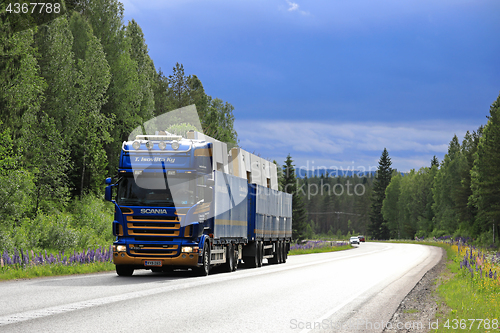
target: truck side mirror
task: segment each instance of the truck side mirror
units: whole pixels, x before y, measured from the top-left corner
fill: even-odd
[[[212,202],[213,200],[213,189],[207,186],[205,187],[204,188],[204,201],[205,203]]]
[[[112,201],[112,186],[110,185],[105,188],[105,200],[108,201]]]

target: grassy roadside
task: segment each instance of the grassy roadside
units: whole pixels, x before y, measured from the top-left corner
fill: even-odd
[[[110,262],[96,262],[90,263],[73,265],[55,264],[35,266],[20,267],[16,265],[14,266],[4,267],[0,269],[0,280],[26,279],[49,276],[73,275],[78,274],[84,274],[111,271],[115,271],[115,265]]]
[[[500,328],[500,276],[495,276],[492,272],[500,272],[500,267],[477,248],[447,243],[406,241],[396,243],[407,243],[420,244],[440,247],[446,250],[447,256],[446,270],[438,277],[439,283],[437,290],[440,299],[439,312],[433,321],[434,325],[432,332],[498,332]],[[491,269],[493,279],[488,277]],[[464,264],[466,257],[469,265]]]

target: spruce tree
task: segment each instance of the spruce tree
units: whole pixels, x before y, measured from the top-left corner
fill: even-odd
[[[295,170],[291,156],[289,154],[286,159],[285,163],[283,166],[283,181],[282,185],[283,187],[283,191],[287,193],[292,194],[292,238],[295,240],[299,240],[303,239],[306,231],[307,223],[307,212],[304,205],[302,196],[298,193],[297,188],[297,183],[296,179]]]
[[[385,147],[384,150],[379,161],[379,165],[373,186],[371,211],[370,218],[370,224],[368,228],[368,232],[371,237],[375,239],[389,239],[389,230],[384,219],[382,212],[382,208],[385,197],[385,191],[391,180],[392,174],[391,161],[387,150]]]
[[[471,171],[471,181],[472,195],[469,200],[478,210],[476,223],[480,232],[485,232],[491,230],[494,222],[498,225],[500,218],[500,175],[499,171],[500,159],[500,95],[490,108],[490,115],[487,123],[483,130],[475,155],[474,165]]]

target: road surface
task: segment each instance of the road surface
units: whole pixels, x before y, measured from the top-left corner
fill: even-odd
[[[207,277],[197,277],[187,272],[178,271],[168,274],[137,270],[132,277],[118,277],[114,272],[97,274],[16,281],[0,282],[0,332],[230,332],[381,332],[403,298],[426,272],[438,262],[442,254],[440,248],[410,244],[372,243],[368,242],[348,251],[294,256],[290,256],[286,264],[268,265],[254,269],[245,269],[242,264],[237,271],[231,273],[213,272]]]

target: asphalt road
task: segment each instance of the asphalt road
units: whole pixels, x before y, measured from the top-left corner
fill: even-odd
[[[254,269],[240,268],[234,273],[213,272],[207,277],[196,277],[188,272],[177,271],[170,274],[136,271],[132,277],[118,277],[114,272],[110,273],[4,282],[0,282],[0,332],[244,332],[381,332],[403,298],[426,272],[438,262],[442,254],[439,248],[408,244],[362,243],[358,248],[340,252],[291,256],[285,264],[269,265]]]

